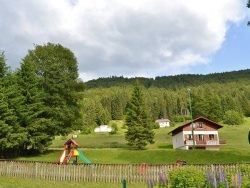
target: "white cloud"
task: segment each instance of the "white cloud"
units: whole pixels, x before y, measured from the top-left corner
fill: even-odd
[[[191,0],[187,1],[179,0],[172,1],[168,0],[89,0],[55,0],[51,1],[39,0],[34,1],[30,0],[16,1],[12,1],[0,0],[2,6],[0,14],[0,26],[1,32],[0,49],[6,51],[9,66],[15,68],[19,67],[20,60],[27,54],[28,49],[33,49],[33,44],[44,44],[48,42],[59,43],[73,51],[78,59],[79,67],[79,73],[84,81],[100,77],[106,77],[114,75],[129,77],[139,76],[152,77],[176,73],[182,73],[192,66],[209,63],[209,57],[217,51],[221,46],[225,38],[229,22],[237,24],[241,21],[246,14],[244,3],[238,0],[209,0],[204,1],[196,0]]]

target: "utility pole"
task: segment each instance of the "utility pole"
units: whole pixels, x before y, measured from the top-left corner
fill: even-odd
[[[194,130],[195,126],[193,122],[192,112],[192,108],[191,99],[190,89],[188,87],[187,91],[188,89],[189,99],[190,113],[191,119],[191,123],[190,127],[191,126],[192,133],[193,147],[193,151],[195,148],[195,143],[194,134]]]

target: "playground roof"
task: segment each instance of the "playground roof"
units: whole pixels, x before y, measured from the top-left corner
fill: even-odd
[[[78,146],[78,144],[75,140],[71,139],[70,139],[66,141],[64,145],[71,145],[72,143],[76,146]]]

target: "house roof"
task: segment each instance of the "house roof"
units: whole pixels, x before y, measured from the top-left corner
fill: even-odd
[[[76,146],[78,146],[78,144],[75,140],[71,139],[69,139],[68,141],[67,139],[67,143],[66,141],[64,145],[70,145],[72,143]]]
[[[201,116],[197,118],[193,120],[194,121],[193,122],[197,122],[201,120],[202,119],[206,121],[210,122],[215,125],[218,129],[223,127],[222,125],[218,124],[218,123],[208,119],[204,117]],[[176,132],[181,132],[182,129],[188,125],[189,126],[192,122],[192,121],[189,121],[185,123],[186,124],[181,125],[168,133],[169,134]]]
[[[168,119],[159,119],[155,121],[156,123],[165,122],[170,122],[170,120]]]

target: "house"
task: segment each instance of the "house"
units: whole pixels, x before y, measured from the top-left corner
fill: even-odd
[[[193,147],[196,149],[217,150],[219,150],[220,142],[219,138],[218,129],[222,128],[223,126],[206,118],[202,117],[198,117],[192,121],[186,123],[176,128],[170,132],[168,133],[172,135],[173,149],[181,149],[186,150],[193,149]],[[192,125],[191,127],[192,123],[193,121],[193,127]],[[192,130],[192,126],[193,128],[194,126],[193,131]],[[194,135],[194,140],[193,138]]]
[[[160,128],[166,127],[170,127],[170,120],[168,119],[159,119],[154,122],[157,123],[158,123]]]
[[[100,133],[111,132],[112,130],[112,128],[110,127],[107,126],[109,125],[101,125],[93,130],[95,131],[93,132]]]

